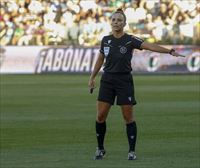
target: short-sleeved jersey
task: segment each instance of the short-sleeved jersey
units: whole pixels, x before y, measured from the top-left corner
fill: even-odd
[[[125,33],[121,38],[116,38],[112,35],[106,36],[103,37],[101,44],[100,52],[103,54],[106,60],[104,66],[104,72],[113,73],[127,73],[132,71],[131,65],[131,61],[134,49],[140,49],[141,45],[144,41],[143,40],[139,38]]]

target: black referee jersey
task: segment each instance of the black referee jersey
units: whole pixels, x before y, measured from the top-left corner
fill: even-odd
[[[143,42],[143,40],[139,38],[125,33],[122,37],[118,38],[116,38],[112,35],[106,36],[103,37],[101,44],[100,52],[103,54],[106,60],[105,64],[104,65],[104,72],[111,73],[128,73],[132,71],[131,65],[131,61],[134,48],[135,49],[140,49],[141,51],[141,45]]]

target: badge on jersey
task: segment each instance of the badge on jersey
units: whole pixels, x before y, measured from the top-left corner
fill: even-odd
[[[110,49],[110,47],[104,47],[104,55],[107,57],[109,53]]]
[[[127,52],[127,48],[123,46],[121,47],[120,48],[120,53],[125,54]]]

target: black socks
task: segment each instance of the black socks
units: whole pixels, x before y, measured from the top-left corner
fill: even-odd
[[[134,122],[127,124],[126,123],[126,128],[127,134],[129,145],[129,151],[135,151],[135,148],[137,136],[137,128],[135,120]]]
[[[126,128],[127,134],[129,145],[129,151],[135,151],[135,148],[137,136],[137,128],[135,120],[134,122],[127,124],[126,123]],[[96,135],[98,144],[98,148],[101,150],[105,149],[104,148],[104,139],[106,131],[106,122],[100,123],[96,122]]]
[[[106,122],[100,123],[99,124],[96,120],[96,135],[98,144],[98,148],[101,150],[105,149],[104,148],[104,139],[106,131]]]

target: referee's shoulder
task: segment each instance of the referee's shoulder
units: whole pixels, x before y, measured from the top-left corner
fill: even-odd
[[[111,35],[105,35],[107,36],[103,36],[102,40],[106,39],[104,40],[109,39],[113,36]]]
[[[139,39],[140,39],[140,38],[132,34],[125,33],[125,34],[128,38]]]
[[[131,39],[132,38],[139,41],[143,42],[144,40],[136,36],[131,34],[130,37],[131,35]]]

